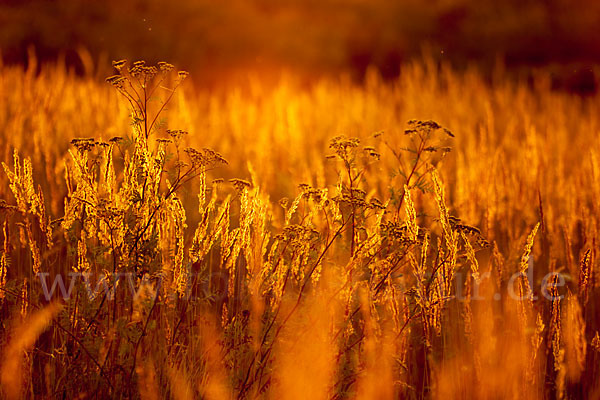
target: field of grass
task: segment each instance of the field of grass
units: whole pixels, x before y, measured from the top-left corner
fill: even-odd
[[[69,74],[64,67],[45,65],[39,74],[16,67],[0,67],[0,256],[0,398],[135,398],[446,399],[600,399],[600,282],[597,251],[600,229],[600,97],[582,98],[550,90],[550,78],[541,70],[528,82],[508,80],[500,70],[488,81],[473,70],[458,72],[427,60],[403,65],[399,79],[385,83],[372,71],[361,86],[345,78],[303,83],[288,75],[269,83],[257,75],[210,91],[194,87],[194,77],[165,65],[121,64],[109,82]]]

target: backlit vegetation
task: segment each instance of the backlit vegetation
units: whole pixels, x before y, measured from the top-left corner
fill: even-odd
[[[200,91],[169,63],[118,62],[107,83],[71,75],[61,66],[44,66],[40,74],[4,66],[0,71],[0,121],[3,169],[0,179],[0,389],[5,397],[194,398],[411,398],[593,398],[600,395],[599,286],[597,252],[600,187],[599,98],[582,99],[551,91],[548,78],[540,72],[530,85],[497,78],[487,83],[474,71],[458,73],[427,61],[405,65],[397,81],[384,83],[372,72],[362,86],[346,80],[323,80],[306,87],[288,76],[272,87],[253,77],[233,89]]]

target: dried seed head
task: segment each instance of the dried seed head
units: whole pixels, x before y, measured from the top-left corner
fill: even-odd
[[[302,183],[298,185],[300,190],[303,192],[307,192],[311,190],[311,186],[305,183]]]
[[[191,147],[184,150],[192,162],[192,166],[195,168],[200,167],[207,167],[212,166],[216,164],[228,164],[226,160],[217,152],[211,149],[205,148],[199,151]]]
[[[161,72],[168,72],[174,69],[174,67],[173,65],[162,61],[157,63],[158,67],[159,68]]]
[[[243,190],[251,187],[251,183],[249,181],[237,178],[234,178],[229,180],[229,181],[238,191],[242,191]]]
[[[126,80],[126,78],[120,75],[114,75],[107,78],[106,79],[107,82],[113,86],[117,88],[122,88],[123,86],[123,84]]]
[[[130,76],[136,77],[140,76],[144,73],[146,72],[145,61],[135,61],[132,65],[128,70],[128,72],[132,75]]]
[[[84,151],[90,151],[96,144],[96,143],[95,139],[91,138],[76,138],[71,141],[72,145],[76,147],[79,151],[83,152]]]
[[[449,130],[443,127],[435,121],[429,120],[424,121],[418,120],[413,119],[408,121],[409,129],[405,130],[405,134],[410,135],[421,133],[429,134],[434,131],[441,130],[449,137],[454,137],[454,134]]]
[[[167,129],[166,131],[169,136],[170,136],[175,140],[176,140],[180,139],[183,135],[187,135],[188,133],[187,131],[181,130],[175,130]]]
[[[112,64],[114,68],[120,71],[124,67],[127,62],[127,61],[123,59],[124,60],[113,61]]]

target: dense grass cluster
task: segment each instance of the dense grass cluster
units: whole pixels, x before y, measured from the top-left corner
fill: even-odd
[[[582,99],[551,91],[543,72],[530,84],[505,81],[500,73],[487,84],[475,71],[457,73],[426,61],[404,66],[398,81],[384,83],[372,72],[363,86],[344,80],[325,80],[306,86],[286,76],[274,87],[252,77],[245,84],[211,92],[196,90],[170,64],[114,63],[116,74],[103,83],[70,75],[61,67],[44,66],[40,74],[6,66],[0,70],[0,155],[5,169],[0,177],[0,388],[4,397],[125,398],[442,398],[578,398],[599,396],[600,304],[597,251],[600,180],[599,98]]]

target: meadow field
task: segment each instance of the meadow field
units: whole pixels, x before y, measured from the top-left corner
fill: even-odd
[[[270,79],[255,73],[209,90],[194,84],[194,77],[166,63],[116,62],[113,76],[75,75],[62,65],[0,66],[0,353],[0,398],[294,399],[600,399],[600,281],[597,251],[600,231],[600,96],[581,97],[551,89],[550,75],[540,69],[525,79],[508,79],[501,68],[485,79],[475,68],[458,71],[427,59],[402,64],[399,77],[388,82],[369,70],[362,84],[344,76],[307,82],[286,73]]]

